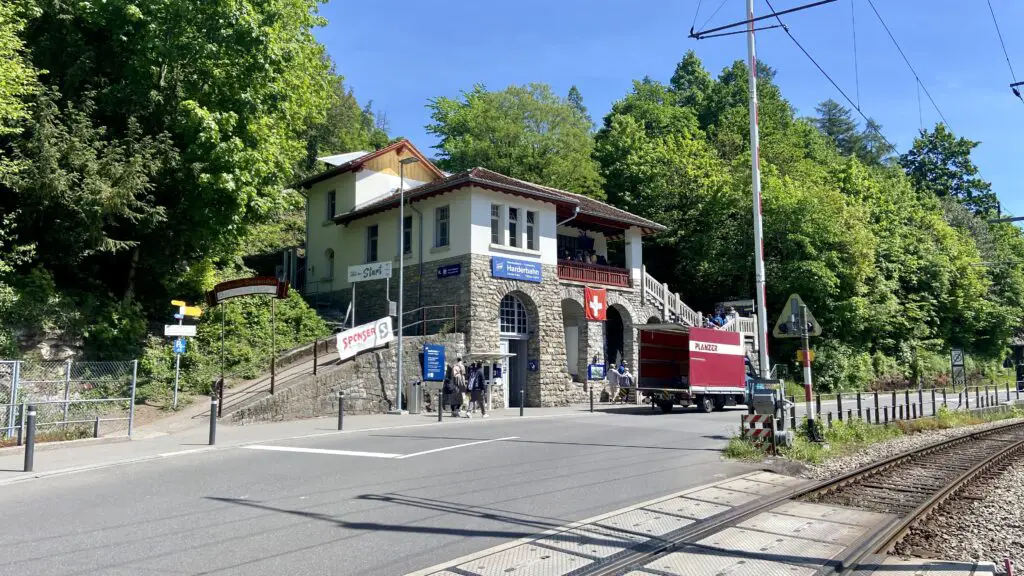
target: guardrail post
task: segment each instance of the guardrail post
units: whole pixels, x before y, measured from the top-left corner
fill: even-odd
[[[133,432],[134,416],[134,408],[136,396],[137,381],[138,361],[137,359],[133,360],[130,400],[129,410],[128,431],[128,437],[131,437]]]
[[[35,430],[36,424],[36,410],[35,405],[27,405],[27,419],[26,440],[24,456],[24,472],[33,472],[34,458]]]
[[[830,429],[833,427],[833,418],[832,413],[830,410],[827,414],[827,424]]]
[[[889,420],[889,408],[890,407],[887,406],[883,407],[884,420],[884,424],[888,426]]]
[[[912,404],[911,407],[912,419],[916,419],[917,417],[917,404]]]
[[[319,339],[315,339],[313,349],[313,375],[316,376],[318,367],[318,351]]]
[[[18,412],[17,442],[18,447],[19,446],[23,445],[23,440],[25,428],[26,408],[25,404],[23,402],[20,406],[20,412]]]
[[[880,421],[880,416],[879,407],[880,409],[879,400],[879,396],[878,391],[874,391],[874,398],[875,420],[875,424],[878,424]]]
[[[981,407],[980,396],[980,386],[976,386],[975,388],[976,396],[975,398],[976,402],[976,407]]]
[[[933,387],[931,390],[932,416],[935,416],[937,412],[936,399],[935,390]]]
[[[910,397],[910,390],[908,389],[904,391],[905,393],[905,403],[908,407],[907,409],[909,415],[909,405],[911,404]]]
[[[837,393],[836,397],[838,418],[841,422],[843,419],[843,415],[842,398],[841,393]]]
[[[858,419],[863,419],[862,406],[862,399],[861,392],[858,390],[856,399],[857,403],[857,415]]]
[[[919,387],[918,392],[918,403],[920,406],[920,410],[922,417],[924,414],[923,391],[923,389]]]
[[[1010,397],[1009,382],[1005,382],[1006,397],[1006,401],[1009,402],[1010,401]]]
[[[904,419],[904,408],[901,404],[898,408],[899,418],[898,416],[899,421]]]
[[[896,391],[892,391],[892,403],[891,401],[893,419],[895,419],[896,413],[896,407],[898,403],[897,397],[897,393]]]
[[[865,409],[866,421],[869,425],[870,424],[872,419],[871,416],[871,408],[869,407]]]
[[[339,390],[338,395],[338,429],[339,431],[343,430],[344,404],[344,392]]]

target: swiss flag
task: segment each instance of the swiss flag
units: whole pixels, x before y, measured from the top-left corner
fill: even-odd
[[[606,289],[602,288],[598,289],[594,288],[585,287],[585,300],[584,304],[586,320],[603,321],[607,320],[607,296]]]

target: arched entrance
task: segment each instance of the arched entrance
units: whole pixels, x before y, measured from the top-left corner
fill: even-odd
[[[588,337],[586,320],[582,304],[577,300],[569,298],[562,300],[561,307],[562,311],[566,357],[566,367],[575,382],[585,382],[587,377],[586,371],[588,360]]]
[[[529,368],[528,363],[530,335],[530,316],[521,295],[513,292],[505,295],[500,302],[499,311],[500,352],[514,354],[505,363],[505,406],[520,407],[520,398],[525,398],[526,394]]]
[[[656,316],[652,316],[648,318],[647,323],[650,324],[659,324],[661,323],[661,319]]]
[[[607,319],[605,329],[605,342],[606,352],[605,357],[609,367],[614,366],[618,366],[626,357],[624,332],[625,328],[625,324],[622,313],[617,306],[611,306],[607,312]]]

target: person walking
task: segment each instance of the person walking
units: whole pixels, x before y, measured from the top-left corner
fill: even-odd
[[[452,378],[455,391],[454,395],[458,404],[460,409],[464,403],[465,395],[467,391],[466,368],[462,361],[462,357],[458,357],[456,363],[453,368]],[[456,410],[453,403],[453,415],[457,417],[461,415],[461,410]]]
[[[479,362],[475,364],[475,368],[470,386],[471,392],[471,399],[470,408],[471,412],[475,412],[477,406],[479,407],[482,417],[487,418],[485,401],[484,397],[485,393],[485,386],[482,367]]]

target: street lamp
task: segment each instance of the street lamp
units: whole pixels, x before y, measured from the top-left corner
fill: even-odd
[[[404,241],[404,169],[406,165],[420,162],[415,156],[399,159],[400,167],[400,205],[398,225],[399,271],[398,303],[397,308],[398,340],[397,354],[396,409],[393,413],[402,414],[403,363],[403,342],[404,328],[403,324],[404,314],[403,306],[404,302],[404,254],[405,250]]]

